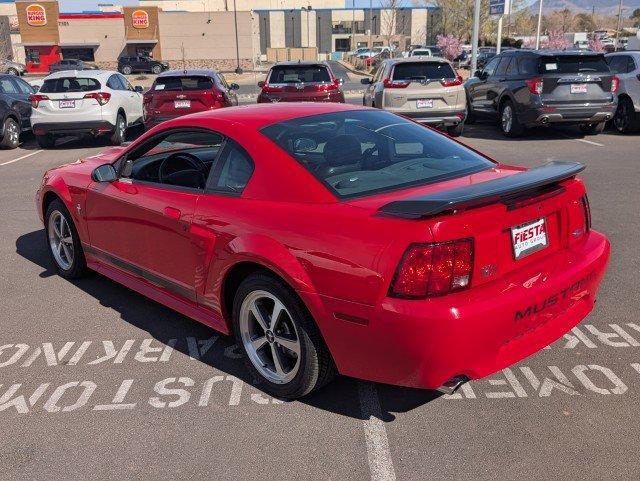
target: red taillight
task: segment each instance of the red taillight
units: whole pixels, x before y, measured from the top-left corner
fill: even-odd
[[[409,86],[410,82],[411,81],[399,80],[392,80],[388,78],[384,79],[383,84],[385,88],[405,88]]]
[[[611,92],[614,93],[618,90],[619,86],[620,80],[618,76],[614,75],[612,78],[611,83]]]
[[[84,98],[87,99],[95,99],[100,105],[104,105],[108,103],[111,97],[111,94],[107,92],[93,92],[85,94]]]
[[[441,85],[445,87],[449,87],[462,85],[463,81],[463,80],[462,76],[458,75],[455,79],[444,79],[440,81]]]
[[[327,83],[317,84],[314,88],[318,91],[334,91],[339,89],[340,87],[340,82],[338,79],[334,79],[331,83]]]
[[[265,84],[262,88],[262,92],[265,93],[272,93],[283,92],[285,87],[281,86],[275,86],[267,84]]]
[[[407,249],[397,270],[391,286],[390,295],[395,297],[410,298],[422,298],[439,295],[462,290],[470,286],[473,264],[473,239],[462,239],[450,242],[431,244],[414,244]]]
[[[38,108],[40,102],[42,101],[49,100],[49,98],[45,95],[38,94],[34,94],[30,96],[30,98],[31,104],[33,108]]]
[[[527,80],[526,79],[526,83],[529,89],[530,93],[535,94],[541,94],[543,91],[543,79],[541,78],[535,78]]]

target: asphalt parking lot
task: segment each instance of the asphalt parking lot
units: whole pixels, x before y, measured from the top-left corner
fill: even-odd
[[[430,392],[398,388],[342,378],[303,401],[285,402],[269,397],[252,384],[230,340],[97,274],[73,283],[53,274],[48,262],[43,230],[34,207],[34,194],[45,170],[98,152],[105,147],[70,141],[44,152],[30,138],[17,150],[0,152],[0,210],[3,221],[1,246],[0,423],[0,479],[347,479],[351,480],[434,479],[637,479],[640,465],[637,449],[640,430],[640,338],[637,235],[639,230],[640,136],[619,136],[612,132],[585,138],[572,129],[540,130],[518,140],[505,140],[492,125],[469,126],[461,140],[505,163],[534,166],[553,159],[582,161],[587,167],[583,175],[589,190],[594,227],[610,236],[613,247],[611,263],[594,312],[571,333],[540,353],[490,378],[471,382],[454,395],[439,397]]]

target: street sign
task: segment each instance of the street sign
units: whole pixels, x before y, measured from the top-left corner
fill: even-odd
[[[505,14],[505,5],[506,1],[504,0],[489,0],[489,15],[494,16],[500,16],[504,14]]]

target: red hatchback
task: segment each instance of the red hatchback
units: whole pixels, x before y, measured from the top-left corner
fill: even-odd
[[[259,82],[258,86],[262,89],[257,99],[257,103],[280,102],[329,102],[344,103],[345,99],[341,87],[343,81],[334,75],[329,65],[322,62],[308,61],[281,62],[273,66],[268,73],[266,81]]]
[[[301,397],[328,382],[336,372],[369,380],[452,392],[461,382],[494,373],[542,349],[573,328],[591,311],[611,253],[608,238],[593,229],[584,183],[577,177],[584,167],[576,162],[551,162],[529,170],[498,163],[437,132],[385,111],[350,105],[302,103],[294,105],[256,105],[192,115],[167,122],[130,144],[46,172],[35,201],[46,232],[46,244],[57,272],[68,278],[79,277],[87,267],[236,339],[252,376],[262,381],[265,391],[287,398]]]
[[[234,83],[228,84],[221,73],[211,70],[195,70],[177,70],[167,71],[159,75],[151,87],[144,95],[143,99],[145,127],[150,128],[164,121],[184,115],[209,110],[238,105],[238,100],[235,91],[240,87]]]

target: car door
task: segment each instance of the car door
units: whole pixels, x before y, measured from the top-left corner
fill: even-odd
[[[134,87],[130,83],[122,74],[116,74],[122,87],[122,92],[127,100],[127,114],[130,124],[137,122],[143,117],[143,97],[141,93],[135,91]]]
[[[238,98],[237,94],[235,90],[231,88],[223,74],[219,73],[217,75],[217,82],[219,86],[227,95],[229,99],[232,106],[238,106]]]
[[[141,72],[151,72],[151,64],[148,58],[143,56],[138,56],[136,59],[136,69]]]
[[[491,86],[493,76],[496,69],[500,62],[501,57],[495,57],[490,60],[482,71],[481,70],[476,80],[469,85],[469,99],[472,104],[474,112],[481,113],[491,113],[491,107],[487,97],[488,90]]]
[[[486,84],[487,94],[486,92],[487,108],[491,109],[493,112],[497,112],[498,108],[498,100],[507,87],[507,70],[511,62],[513,57],[509,55],[501,57],[501,58],[493,74],[488,77]]]
[[[31,105],[30,96],[34,93],[34,89],[26,82],[19,78],[15,77],[10,80],[15,84],[18,94],[11,94],[15,99],[14,107],[20,114],[22,124],[21,127],[23,130],[27,130],[31,127],[30,120],[32,107]]]
[[[162,131],[130,150],[115,164],[119,173],[118,179],[112,182],[92,182],[87,189],[85,212],[90,240],[89,251],[102,262],[142,279],[175,296],[195,302],[195,289],[198,261],[197,250],[194,244],[191,227],[198,199],[203,194],[210,168],[221,149],[223,137],[215,132],[187,128]],[[184,161],[184,155],[197,157],[204,167],[201,173],[192,163]],[[197,183],[192,182],[196,175],[202,180]],[[160,178],[160,169],[166,173]]]

